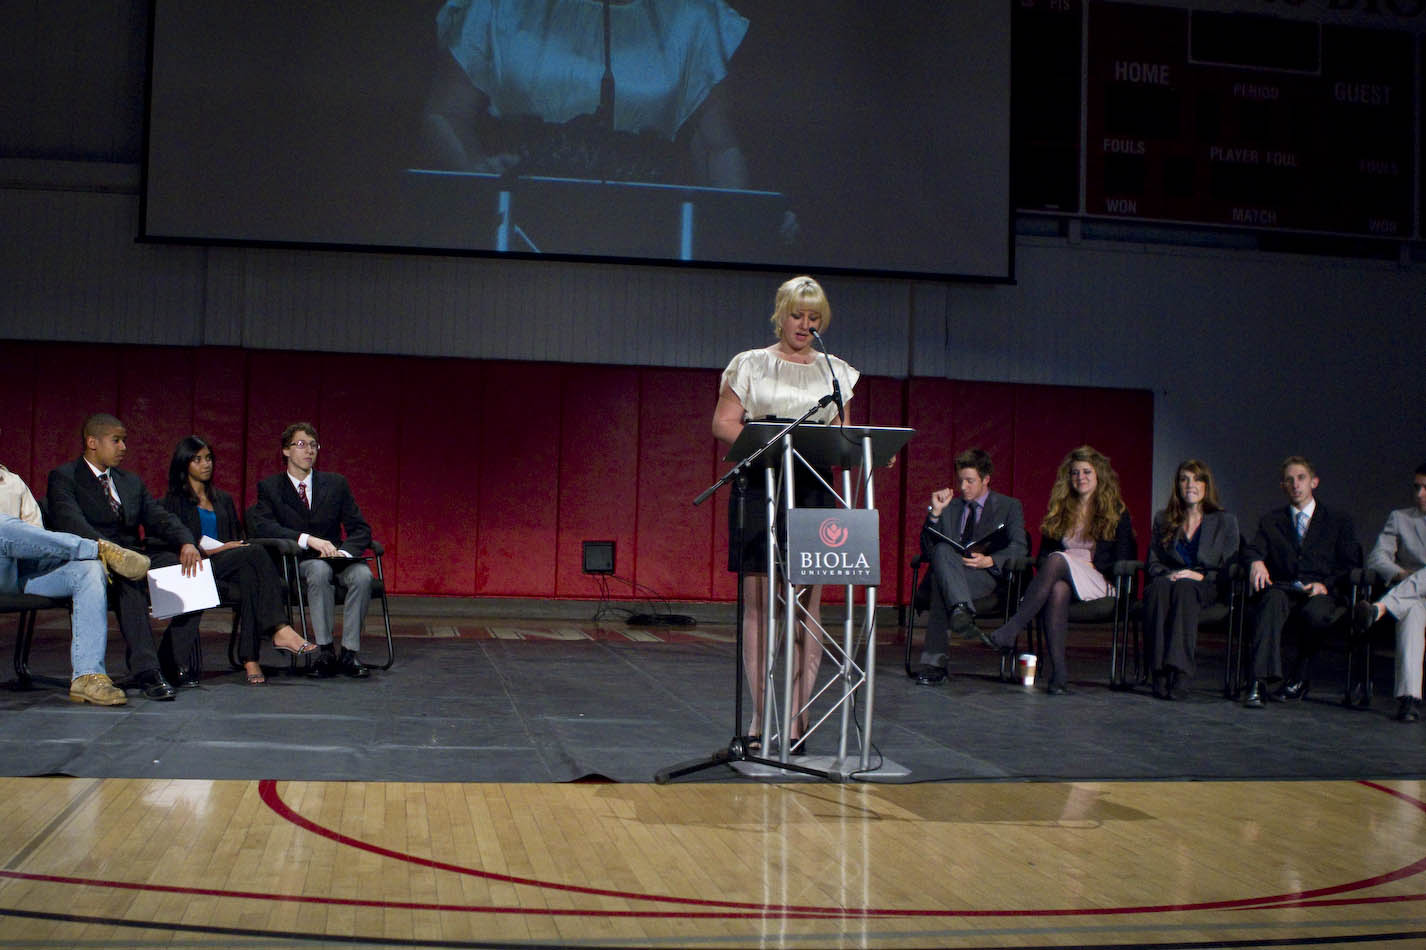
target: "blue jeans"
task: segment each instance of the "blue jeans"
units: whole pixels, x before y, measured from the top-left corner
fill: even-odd
[[[12,516],[0,514],[0,593],[24,593],[43,596],[72,598],[71,664],[73,677],[106,672],[104,663],[107,635],[107,576],[98,558],[97,542],[70,534],[49,531]]]

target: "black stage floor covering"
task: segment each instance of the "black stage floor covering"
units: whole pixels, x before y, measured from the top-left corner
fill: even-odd
[[[226,668],[224,631],[205,626],[204,648],[209,668],[201,686],[161,704],[132,693],[125,707],[99,708],[69,703],[62,688],[0,689],[0,774],[147,778],[509,782],[578,780],[651,781],[658,770],[725,748],[732,729],[732,631],[721,624],[671,631],[574,621],[498,621],[442,617],[398,622],[397,664],[365,681],[308,679],[276,666],[267,686],[250,687]],[[1342,661],[1337,653],[1322,657],[1312,693],[1301,702],[1248,711],[1221,697],[1222,643],[1202,645],[1204,665],[1184,702],[1156,701],[1143,687],[1125,694],[1107,688],[1107,635],[1075,632],[1071,655],[1073,695],[1061,697],[997,680],[997,658],[978,644],[955,645],[949,681],[936,688],[917,686],[903,674],[900,645],[881,644],[876,682],[874,752],[911,770],[905,781],[988,780],[1352,779],[1426,776],[1426,725],[1394,722],[1390,659],[1375,663],[1376,699],[1368,711],[1341,707]],[[58,615],[42,621],[32,664],[37,671],[67,671],[68,633]],[[826,727],[809,740],[812,755],[835,753],[836,730]],[[722,764],[688,777],[697,781],[742,780]],[[11,654],[14,632],[0,630],[0,651]],[[122,669],[123,658],[111,648],[110,670]]]

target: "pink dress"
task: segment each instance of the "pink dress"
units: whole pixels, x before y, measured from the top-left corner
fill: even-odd
[[[1068,536],[1063,539],[1064,550],[1055,552],[1052,556],[1061,556],[1067,561],[1071,580],[1077,597],[1084,602],[1114,595],[1102,574],[1094,567],[1092,560],[1095,541],[1081,536]]]

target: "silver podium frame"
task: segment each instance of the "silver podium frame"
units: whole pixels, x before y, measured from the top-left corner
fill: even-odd
[[[739,462],[781,436],[780,443],[769,447],[763,469],[767,502],[765,541],[768,553],[768,599],[764,645],[765,680],[763,717],[765,749],[777,744],[777,762],[787,764],[791,745],[786,741],[792,722],[833,687],[841,688],[831,708],[800,737],[805,741],[839,711],[840,731],[836,756],[813,756],[798,762],[837,778],[905,776],[910,770],[883,759],[874,770],[871,766],[875,687],[877,585],[845,584],[846,615],[840,644],[829,634],[802,601],[801,593],[790,579],[778,533],[778,508],[785,513],[795,509],[794,474],[799,463],[837,499],[839,508],[875,510],[874,469],[888,464],[915,433],[912,428],[892,427],[802,425],[790,430],[782,423],[749,422],[731,448],[725,460]],[[792,709],[795,668],[794,633],[800,626],[811,634],[836,666],[839,675],[810,694],[803,709]],[[864,720],[855,767],[849,752],[853,702],[859,691],[864,695]],[[861,628],[865,641],[865,663],[856,660],[856,587],[865,590]],[[776,768],[747,762],[734,765],[751,776],[777,774]],[[817,468],[841,468],[841,489],[826,483]],[[782,663],[781,703],[776,703],[778,660]],[[864,487],[860,506],[853,486]],[[775,735],[769,725],[779,724]]]

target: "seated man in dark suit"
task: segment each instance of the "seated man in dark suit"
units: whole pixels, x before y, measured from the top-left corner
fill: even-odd
[[[993,465],[987,453],[977,447],[958,454],[954,462],[960,495],[953,499],[950,487],[933,492],[920,539],[922,553],[931,566],[926,579],[930,593],[930,612],[917,683],[934,686],[944,680],[949,627],[965,639],[976,639],[974,601],[993,592],[1003,579],[1006,562],[1028,554],[1022,504],[1016,499],[989,491]],[[963,555],[936,532],[975,550]]]
[[[181,563],[185,574],[193,575],[201,566],[201,556],[189,531],[151,496],[138,476],[116,466],[126,457],[126,429],[116,417],[103,413],[89,416],[82,429],[83,456],[49,473],[47,497],[54,529],[83,537],[107,541],[129,550],[140,546],[139,527],[152,537],[160,538],[179,554],[164,553],[152,555],[154,568]],[[149,699],[172,700],[177,693],[162,674],[150,624],[146,584],[141,580],[116,575],[111,578],[109,593],[126,645],[126,658],[136,684]]]
[[[137,580],[145,575],[150,559],[104,540],[94,540],[44,529],[38,505],[24,482],[0,463],[0,594],[28,594],[71,599],[71,701],[109,706],[126,704],[125,694],[114,686],[105,669],[107,630],[107,587],[109,570]]]
[[[1323,633],[1341,616],[1340,594],[1347,587],[1351,570],[1362,566],[1362,550],[1349,516],[1316,501],[1314,493],[1319,481],[1310,462],[1299,455],[1286,458],[1281,467],[1281,486],[1290,504],[1262,515],[1255,537],[1243,552],[1249,566],[1249,618],[1252,640],[1252,677],[1244,706],[1261,709],[1268,684],[1283,681],[1282,634],[1291,625],[1298,637],[1298,657],[1294,676],[1267,697],[1278,701],[1301,699],[1310,687],[1310,664]]]
[[[319,445],[316,429],[308,422],[290,424],[281,435],[281,450],[286,462],[286,471],[261,480],[249,530],[254,536],[294,539],[304,550],[299,569],[304,583],[314,639],[320,650],[311,672],[314,676],[329,677],[339,673],[356,678],[368,677],[370,669],[359,661],[360,638],[371,597],[372,573],[362,557],[371,541],[371,530],[358,509],[346,478],[338,474],[314,471]],[[335,575],[346,589],[342,634],[342,649],[339,657],[334,650]],[[347,565],[340,559],[352,559]]]

